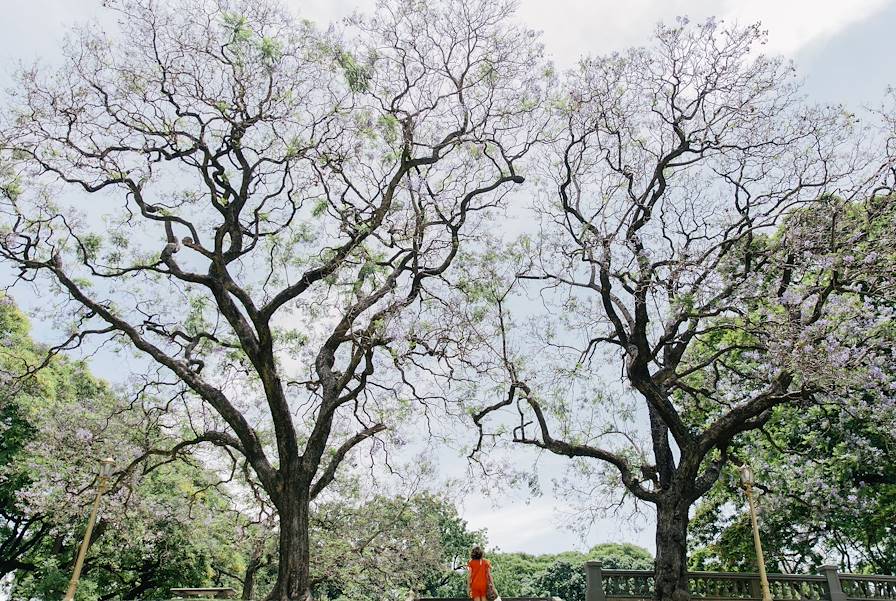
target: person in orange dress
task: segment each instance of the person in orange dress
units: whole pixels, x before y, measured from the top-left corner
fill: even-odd
[[[489,561],[483,558],[483,551],[479,546],[475,546],[471,552],[471,559],[468,563],[469,578],[468,579],[468,587],[471,599],[474,601],[486,601],[487,590],[491,577],[491,565]]]

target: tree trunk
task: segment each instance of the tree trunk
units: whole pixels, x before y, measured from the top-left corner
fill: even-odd
[[[241,598],[242,600],[247,601],[251,600],[254,595],[255,580],[256,574],[261,565],[261,561],[259,557],[253,556],[250,561],[246,569],[243,584]]]
[[[278,505],[280,524],[279,542],[278,577],[275,586],[268,597],[269,601],[311,601],[309,561],[310,557],[309,534],[309,489],[299,490],[294,487],[286,486],[286,491],[294,491],[284,493],[282,500]]]
[[[657,504],[655,589],[655,600],[660,601],[685,601],[689,598],[687,576],[687,547],[688,505],[678,497],[668,500],[663,500]]]

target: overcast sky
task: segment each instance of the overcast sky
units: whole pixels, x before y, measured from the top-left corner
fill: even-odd
[[[896,0],[521,0],[519,18],[531,28],[543,31],[547,51],[561,67],[572,65],[580,55],[603,53],[646,42],[655,23],[683,14],[697,20],[711,15],[742,24],[760,21],[769,32],[768,52],[781,53],[793,59],[806,81],[806,91],[813,100],[829,103],[844,103],[854,108],[877,104],[886,86],[896,84],[896,63],[891,40],[896,27]],[[506,501],[498,506],[482,506],[469,500],[462,510],[473,528],[489,528],[490,541],[505,550],[545,553],[610,541],[631,541],[653,549],[651,523],[635,525],[608,520],[597,523],[584,544],[556,526],[559,514],[568,508],[550,493],[550,483],[545,483],[545,495],[533,500]],[[100,12],[101,0],[0,0],[4,13],[0,25],[0,76],[5,87],[18,60],[29,62],[38,58],[53,63],[64,31],[75,21],[92,18]],[[303,16],[324,23],[340,18],[355,10],[369,9],[374,0],[287,0]]]

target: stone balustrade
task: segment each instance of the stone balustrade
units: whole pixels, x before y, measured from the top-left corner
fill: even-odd
[[[502,601],[564,601],[556,597],[502,597]],[[416,599],[416,601],[470,601],[468,597],[456,598],[435,598],[421,597]]]
[[[834,566],[823,566],[821,575],[768,574],[770,592],[774,601],[896,601],[896,576],[840,574]],[[652,599],[654,586],[652,571],[603,569],[599,562],[586,562],[586,570],[588,586],[587,601],[632,601]],[[692,572],[689,575],[689,591],[693,599],[717,601],[762,600],[759,574],[750,573]]]

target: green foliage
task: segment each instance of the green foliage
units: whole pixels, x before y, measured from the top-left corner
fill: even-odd
[[[586,575],[582,565],[560,560],[552,564],[534,580],[534,588],[543,592],[542,594],[559,597],[565,601],[584,601],[586,590]]]
[[[87,562],[78,588],[78,599],[97,599],[91,591],[103,591],[103,598],[124,599],[166,599],[170,597],[170,588],[184,586],[211,586],[216,584],[216,570],[232,573],[241,569],[243,564],[240,552],[235,546],[232,525],[227,523],[226,513],[217,513],[199,530],[184,520],[191,516],[196,520],[217,504],[214,493],[195,496],[192,511],[187,505],[189,498],[184,493],[183,484],[204,477],[202,472],[178,462],[151,473],[133,493],[136,507],[125,512],[122,521],[111,522],[101,517],[97,524]],[[82,524],[72,524],[67,527],[57,526],[60,530],[29,555],[35,568],[17,573],[13,591],[20,598],[61,598],[70,578],[72,555],[82,533]],[[228,578],[223,584],[239,587],[238,582]]]
[[[270,62],[276,62],[281,57],[283,50],[282,43],[278,40],[268,37],[263,37],[260,46],[260,50],[263,57]]]
[[[322,198],[317,199],[312,209],[312,215],[315,217],[321,217],[326,211],[329,205],[326,198],[322,197]]]
[[[377,123],[382,133],[384,140],[391,145],[397,141],[399,129],[399,123],[396,117],[390,114],[379,116]]]
[[[20,196],[23,191],[19,177],[2,178],[4,174],[0,173],[0,185],[0,191],[5,195],[12,200],[16,200]]]
[[[96,234],[91,234],[81,238],[81,244],[83,248],[83,251],[86,256],[86,260],[92,261],[96,259],[102,244],[102,238]]]
[[[744,443],[744,451],[756,467],[759,486],[760,528],[767,568],[776,572],[815,572],[822,565],[835,561],[844,572],[896,573],[896,526],[891,518],[896,512],[896,438],[886,426],[860,416],[836,416],[826,407],[804,409],[779,407],[761,436],[749,437]],[[691,527],[692,569],[739,571],[755,571],[755,555],[749,518],[736,473],[732,469],[698,507]]]
[[[811,405],[776,407],[761,432],[746,436],[728,451],[749,460],[758,476],[761,535],[769,570],[795,572],[813,571],[825,563],[839,563],[843,571],[896,572],[896,528],[891,517],[896,514],[896,441],[896,377],[891,354],[896,335],[894,287],[896,208],[891,197],[878,197],[863,203],[850,203],[826,196],[813,208],[792,212],[776,236],[765,240],[763,249],[780,248],[795,276],[835,289],[840,309],[823,314],[818,322],[827,328],[812,334],[826,341],[820,352],[863,359],[855,369],[836,368],[817,390]],[[691,526],[692,568],[721,570],[755,570],[755,557],[750,526],[736,472],[724,472],[719,485],[702,500]],[[755,357],[736,351],[726,356],[726,363],[741,374],[766,368]],[[717,336],[707,338],[701,352],[705,355],[724,345],[748,339]],[[787,303],[795,308],[818,297],[796,289]],[[694,407],[688,407],[689,420],[703,419]],[[782,307],[764,307],[769,315],[786,311]],[[761,285],[779,287],[779,281],[771,277]],[[857,328],[850,320],[857,312],[862,319]],[[748,314],[747,320],[756,322],[758,318]]]
[[[108,420],[106,412],[114,398],[109,386],[93,377],[85,365],[56,356],[32,376],[26,374],[43,360],[46,350],[30,339],[28,320],[6,296],[0,296],[0,443],[0,541],[8,544],[19,538],[29,545],[4,544],[0,564],[16,569],[13,590],[14,598],[61,598],[68,584],[75,550],[82,535],[92,488],[88,488],[80,508],[58,506],[54,512],[52,490],[41,493],[36,503],[23,500],[23,492],[33,497],[32,487],[57,472],[69,473],[81,464],[95,465],[95,458],[77,454],[89,445],[83,441],[63,440],[64,449],[52,446],[57,433],[41,430],[55,417],[78,416],[79,425],[88,426],[91,419]],[[97,524],[78,592],[78,600],[106,598],[168,598],[170,587],[214,584],[213,565],[228,572],[240,571],[241,552],[234,544],[235,514],[227,511],[230,503],[210,485],[218,479],[212,474],[188,463],[172,462],[150,472],[131,485],[126,505],[117,505],[108,500]],[[207,519],[200,537],[189,519]],[[117,438],[107,442],[112,446],[126,446],[133,441]],[[121,431],[109,430],[107,436],[121,436]]]
[[[503,597],[528,596],[556,596],[568,601],[585,601],[585,561],[599,561],[606,568],[649,570],[653,569],[653,558],[647,550],[632,544],[607,543],[597,545],[585,553],[572,551],[555,554],[534,555],[522,553],[491,553],[486,555],[493,565],[493,576],[496,588]],[[466,596],[466,576],[441,589],[443,596]]]
[[[221,16],[221,21],[229,42],[236,55],[235,62],[238,67],[243,67],[252,62],[245,60],[247,56],[251,55],[269,70],[273,68],[283,57],[284,49],[284,41],[270,36],[262,35],[252,29],[248,16],[224,11]],[[226,103],[219,103],[218,108],[223,114],[227,107]]]
[[[368,90],[371,76],[370,68],[364,65],[360,64],[352,54],[346,51],[341,51],[337,53],[336,60],[338,65],[342,69],[348,85],[353,92],[360,93]]]
[[[216,576],[214,568],[226,570],[243,565],[236,559],[240,556],[231,549],[231,561],[220,563],[222,556],[211,548],[212,539],[227,548],[228,540],[223,538],[213,539],[211,535],[197,536],[195,529],[187,527],[175,520],[142,524],[138,532],[121,532],[117,530],[97,528],[97,540],[91,547],[89,562],[79,583],[78,599],[93,599],[89,591],[103,591],[103,599],[168,599],[171,587],[192,586],[210,586],[223,583]],[[71,554],[77,543],[77,538],[68,537],[51,540],[33,552],[34,568],[17,574],[13,590],[17,598],[61,598],[71,575]],[[240,588],[238,581],[228,577],[223,584]],[[56,552],[54,545],[63,540],[64,552]]]
[[[317,575],[316,594],[332,601],[377,601],[383,599],[405,599],[410,591],[433,596],[443,596],[453,583],[463,582],[463,571],[469,550],[481,537],[481,533],[469,532],[452,504],[432,495],[422,494],[407,499],[384,497],[376,497],[359,505],[340,503],[327,503],[318,507],[313,516],[312,540],[318,544],[312,554],[312,572]]]
[[[228,12],[222,13],[222,19],[225,26],[231,33],[233,42],[247,42],[252,39],[254,34],[248,23],[248,19],[244,15]]]

